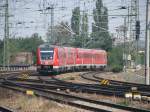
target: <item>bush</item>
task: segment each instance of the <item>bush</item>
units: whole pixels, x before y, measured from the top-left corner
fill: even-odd
[[[120,65],[114,65],[112,68],[112,72],[113,72],[117,73],[122,71],[122,66]]]
[[[108,64],[113,72],[118,72],[122,71],[123,67],[123,60],[122,53],[123,55],[122,47],[120,46],[115,46],[117,47],[113,47],[111,51],[108,52]]]

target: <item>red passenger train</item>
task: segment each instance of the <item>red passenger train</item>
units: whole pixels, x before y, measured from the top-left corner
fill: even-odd
[[[105,67],[106,67],[107,63],[107,54],[105,50],[86,49],[78,48],[67,47],[53,46],[45,44],[41,45],[37,48],[37,71],[40,72],[47,72],[45,73],[52,72],[62,72],[72,70],[76,70],[93,69],[101,69]]]

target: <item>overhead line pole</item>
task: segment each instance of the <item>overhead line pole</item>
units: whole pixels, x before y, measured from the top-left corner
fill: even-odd
[[[127,58],[126,45],[126,17],[124,17],[124,25],[123,29],[124,37],[124,43],[123,48],[124,46],[123,50],[124,64],[124,72],[126,72],[127,67],[126,69],[127,65]]]
[[[135,35],[136,47],[136,60],[135,61],[137,66],[139,64],[138,60],[139,58],[139,54],[138,53],[139,49],[139,45],[140,31],[140,26],[139,13],[139,0],[136,0],[136,13],[137,13],[135,26],[135,30],[139,29],[139,31],[135,31]],[[138,28],[137,29],[137,27],[138,27]]]
[[[6,64],[8,68],[9,64],[9,58],[8,51],[9,53],[8,49],[9,51],[8,44],[9,39],[8,41],[9,37],[9,14],[8,7],[9,9],[8,0],[6,0],[5,7],[5,22],[4,35],[4,48],[3,61],[3,65],[5,68]]]
[[[47,7],[44,7],[44,10],[46,12],[46,9],[48,11],[48,14],[50,14],[50,26],[49,26],[49,20],[48,20],[48,30],[50,28],[50,37],[47,35],[47,42],[50,43],[52,42],[52,40],[55,41],[53,40],[55,38],[53,37],[53,27],[54,27],[54,4],[52,4],[50,6]],[[45,2],[44,3],[45,4]],[[45,5],[44,5],[45,6]],[[49,12],[50,11],[50,12]],[[45,13],[46,14],[46,13]],[[49,17],[49,16],[48,16]],[[48,19],[49,19],[49,18]]]
[[[51,29],[51,36],[49,40],[49,43],[53,38],[54,40],[53,33],[54,21],[54,5],[52,3],[50,8],[51,12],[51,27],[50,25]]]
[[[146,31],[145,38],[146,36],[145,41],[145,55],[146,53],[145,58],[145,80],[147,85],[149,85],[150,83],[149,66],[149,45],[150,31],[150,1],[148,0],[147,0],[146,9]]]

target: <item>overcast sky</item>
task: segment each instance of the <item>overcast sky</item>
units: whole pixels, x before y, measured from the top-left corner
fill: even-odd
[[[47,30],[48,25],[50,25],[50,14],[42,14],[41,10],[44,8],[43,5],[43,0],[9,0],[10,6],[9,14],[14,16],[10,18],[10,36],[13,37],[22,36],[27,37],[25,36],[30,36],[34,33],[38,33],[44,38],[45,38],[45,34]],[[45,7],[51,6],[50,5],[50,4],[54,4],[54,25],[58,24],[62,21],[66,21],[70,24],[71,17],[72,13],[72,9],[75,7],[80,6],[81,11],[81,15],[82,15],[82,11],[84,11],[88,13],[89,23],[89,27],[90,25],[89,31],[91,31],[91,24],[93,20],[92,13],[92,12],[95,7],[95,1],[97,0],[45,0],[46,1]],[[127,15],[127,10],[116,10],[120,7],[123,6],[127,6],[130,4],[130,0],[103,0],[103,4],[107,7],[109,11],[108,14],[111,15]],[[118,26],[123,24],[123,17],[117,17],[115,18],[111,16],[109,16],[109,30],[111,33],[115,33],[115,30]],[[141,24],[142,28],[140,29],[144,30],[145,26],[145,14],[146,0],[139,0],[140,2],[140,16]],[[1,17],[0,22],[0,38],[3,38],[4,18]],[[5,0],[0,0],[0,4],[4,4],[3,1]],[[0,14],[3,13],[4,10],[0,10]],[[144,33],[142,30],[142,36]]]

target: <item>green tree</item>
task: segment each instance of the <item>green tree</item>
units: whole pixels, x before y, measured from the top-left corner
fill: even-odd
[[[76,47],[82,47],[82,42],[80,36],[80,22],[81,18],[80,13],[80,7],[75,7],[77,8],[74,8],[72,12],[71,25],[72,31],[75,33],[73,37],[74,39],[74,41],[72,45]]]
[[[76,35],[79,35],[80,33],[80,7],[77,7],[73,9],[72,14],[71,23],[71,27],[73,31]]]
[[[36,60],[36,50],[38,46],[44,43],[44,42],[41,37],[40,37],[38,33],[34,33],[30,38],[26,38],[22,40],[24,41],[20,42],[23,44],[19,44],[23,47],[22,51],[32,52],[33,56],[33,60],[35,64]]]
[[[96,9],[93,10],[93,15],[94,23],[92,23],[92,33],[91,35],[92,41],[90,45],[92,45],[89,47],[94,48],[101,48],[107,50],[107,51],[111,49],[112,45],[112,41],[108,31],[108,12],[107,8],[103,6],[102,0],[97,0],[96,3]]]
[[[71,38],[71,29],[68,24],[68,22],[64,22],[62,21],[61,23],[55,26],[54,25],[53,33],[53,37],[54,37],[52,41],[51,39],[51,44],[56,45],[60,45],[61,46],[62,45],[69,46],[71,41],[70,42]]]
[[[1,51],[0,56],[0,65],[2,65],[3,59],[2,61],[3,57],[3,42],[4,41],[0,40],[0,53]]]
[[[39,37],[38,33],[34,33],[31,37],[21,38],[22,37],[14,38],[10,38],[9,41],[9,56],[17,55],[16,54],[16,53],[21,52],[32,52],[34,57],[35,58],[33,59],[35,63],[36,50],[39,45],[44,43],[44,42],[40,36]],[[3,64],[3,46],[4,42],[2,41],[0,41],[0,52],[1,50],[0,57],[0,64]]]
[[[108,64],[111,69],[115,72],[118,72],[122,70],[123,68],[123,55],[122,46],[115,46],[117,47],[113,47],[108,53]]]
[[[82,43],[82,47],[85,47],[85,45],[88,41],[89,40],[88,35],[88,18],[87,13],[83,13],[82,19],[81,30],[81,35]]]

